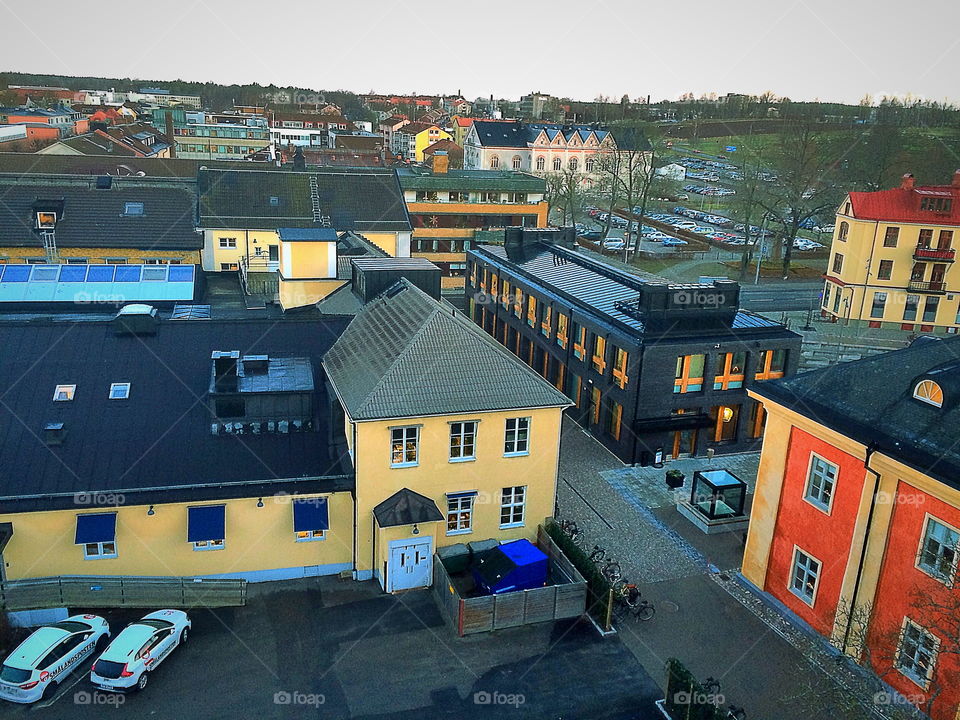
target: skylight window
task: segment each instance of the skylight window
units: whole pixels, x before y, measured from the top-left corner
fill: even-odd
[[[935,382],[931,380],[922,380],[916,386],[913,393],[914,398],[939,408],[942,407],[943,399],[943,393],[941,387]]]
[[[124,206],[124,216],[144,216],[144,203],[140,202],[126,202]]]
[[[75,395],[76,385],[68,385],[64,384],[62,385],[57,385],[53,399],[56,402],[68,402],[73,400]]]
[[[270,196],[269,201],[271,206],[279,206],[280,204],[280,198],[277,196]]]
[[[110,386],[109,399],[125,399],[129,398],[131,384],[128,382],[124,382],[120,383],[112,383]]]

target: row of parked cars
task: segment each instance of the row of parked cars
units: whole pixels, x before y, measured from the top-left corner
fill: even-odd
[[[155,670],[172,651],[187,641],[192,624],[186,613],[175,609],[163,609],[148,614],[123,628],[111,642],[111,632],[107,620],[95,614],[74,615],[62,621],[40,626],[8,655],[0,668],[0,698],[16,703],[29,704],[50,697],[61,684],[89,658],[100,653],[91,666],[89,678],[96,688],[110,692],[123,692],[146,688],[149,673]]]
[[[689,184],[682,187],[686,191],[705,196],[714,196],[721,197],[735,195],[736,191],[730,188],[708,185],[705,186]]]

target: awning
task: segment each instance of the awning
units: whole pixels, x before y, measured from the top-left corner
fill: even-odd
[[[443,517],[433,500],[426,497],[407,488],[403,488],[399,491],[375,507],[373,511],[375,517],[380,528],[392,527],[440,521]]]
[[[299,532],[325,530],[329,530],[328,510],[326,498],[312,498],[308,499],[293,499],[294,532]]]
[[[85,514],[77,516],[77,521],[75,539],[75,544],[81,544],[105,542],[113,542],[115,539],[116,513],[99,513],[97,514]]]
[[[209,506],[188,507],[188,542],[199,542],[225,539],[225,505],[213,505]]]
[[[684,414],[655,418],[637,419],[634,423],[634,430],[639,433],[645,432],[668,431],[706,427],[715,424],[715,420],[705,414],[684,413]]]

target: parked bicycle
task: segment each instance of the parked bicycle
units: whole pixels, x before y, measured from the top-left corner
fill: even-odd
[[[602,565],[598,563],[601,575],[610,583],[615,583],[621,579],[622,575],[622,571],[620,565],[611,558],[607,558]]]
[[[730,720],[745,720],[746,716],[745,710],[741,707],[730,704],[727,709]]]
[[[617,583],[614,587],[614,598],[617,603],[615,609],[619,617],[624,618],[632,615],[635,620],[644,621],[651,620],[655,613],[655,609],[652,603],[642,598],[641,593],[635,584],[629,583]]]
[[[563,519],[558,522],[558,526],[563,533],[568,536],[575,545],[579,546],[582,540],[582,534],[576,522],[571,519]]]
[[[593,549],[588,557],[590,561],[596,564],[600,564],[604,560],[606,553],[605,549],[598,545],[594,545]]]

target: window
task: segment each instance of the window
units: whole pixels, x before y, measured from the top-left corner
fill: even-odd
[[[602,395],[599,388],[593,386],[590,391],[590,399],[591,405],[590,422],[595,425],[600,422],[600,418],[602,402]]]
[[[923,197],[921,200],[921,204],[920,209],[924,211],[929,211],[941,213],[950,213],[952,209],[952,198],[928,197]]]
[[[502,293],[502,304],[505,310],[509,308],[510,300],[510,282],[504,278],[503,282]]]
[[[51,228],[56,225],[57,215],[55,212],[37,212],[37,226],[40,228]]]
[[[553,314],[552,307],[548,305],[544,308],[540,331],[542,335],[543,335],[549,339],[552,327],[552,316]]]
[[[573,333],[574,337],[573,349],[573,353],[576,358],[582,361],[585,357],[586,337],[586,329],[584,326],[574,323]]]
[[[675,376],[674,393],[680,393],[695,392],[703,390],[705,355],[700,353],[695,355],[679,356],[677,359]]]
[[[884,314],[884,309],[887,296],[887,293],[883,292],[875,292],[873,298],[870,316],[872,318],[882,318]]]
[[[900,227],[886,227],[883,243],[883,247],[897,247]]]
[[[595,159],[591,156],[586,159],[585,164],[585,170],[587,173],[591,173],[594,171]]]
[[[525,455],[529,453],[529,437],[530,417],[523,417],[519,418],[506,418],[505,426],[504,455],[512,456],[515,455]]]
[[[815,454],[811,454],[806,488],[805,499],[821,509],[829,512],[833,497],[835,484],[837,477],[838,467]]]
[[[558,157],[553,160],[553,170],[559,172],[562,168],[562,160]]]
[[[536,161],[536,167],[537,171],[545,171],[545,159],[543,156],[539,156]]]
[[[448,200],[451,202],[467,202],[469,199],[469,193],[464,191],[450,191],[448,194]]]
[[[557,322],[557,328],[556,343],[562,348],[566,348],[568,341],[568,319],[566,315],[562,313],[558,313]]]
[[[490,280],[490,294],[494,300],[498,294],[499,283],[498,285],[498,273],[492,272]]]
[[[741,406],[740,404],[728,406],[716,406],[710,409],[710,413],[714,426],[713,442],[728,442],[736,440],[740,416]]]
[[[124,216],[140,216],[144,215],[144,203],[140,202],[126,202],[124,206]]]
[[[418,464],[419,436],[419,425],[391,428],[391,467],[404,467]]]
[[[839,227],[838,240],[842,241],[846,241],[848,236],[849,230],[849,223],[846,221],[842,221]]]
[[[477,426],[477,421],[467,421],[465,422],[454,422],[450,424],[450,437],[449,460],[471,460],[475,459],[475,446]]]
[[[735,353],[726,353],[720,356],[720,368],[721,372],[715,377],[713,385],[713,390],[723,390],[739,388],[743,387],[745,375],[746,352],[737,352]]]
[[[110,385],[109,396],[108,394],[109,399],[125,399],[129,398],[131,384],[127,381],[122,383],[113,383]]]
[[[766,411],[761,402],[755,402],[751,408],[750,417],[750,437],[754,439],[760,438],[763,436]]]
[[[520,156],[517,155],[512,158],[512,170],[520,170],[522,161]]]
[[[626,386],[628,379],[627,373],[628,353],[621,348],[614,347],[614,357],[613,376],[615,384],[622,389]]]
[[[56,385],[55,392],[53,399],[56,402],[68,402],[73,400],[75,395],[76,385]]]
[[[219,247],[223,249],[230,248],[237,248],[237,239],[234,237],[219,237]]]
[[[822,563],[795,547],[793,569],[790,585],[790,590],[808,604],[812,606],[814,604]]]
[[[299,531],[295,533],[295,542],[305,542],[319,540],[323,540],[325,536],[325,530],[307,530],[305,531]]]
[[[924,687],[932,679],[939,643],[938,638],[908,618],[904,618],[904,623],[897,654],[897,668],[910,679]]]
[[[942,407],[943,397],[943,393],[941,387],[935,382],[931,380],[922,380],[916,386],[913,393],[913,397],[922,401],[938,407]]]
[[[500,163],[498,156],[495,155],[490,158],[490,169],[499,169]]]
[[[843,255],[838,253],[834,255],[832,267],[834,273],[842,273]]]
[[[892,274],[893,264],[893,260],[881,260],[879,264],[878,273],[877,277],[881,280],[889,280]]]
[[[924,535],[921,542],[917,566],[924,571],[948,584],[952,583],[957,563],[958,545],[960,545],[960,532],[940,522],[932,517],[928,517]]]
[[[225,262],[220,264],[221,271],[238,271],[238,264],[236,263]]]
[[[591,363],[594,370],[601,374],[605,372],[606,365],[605,356],[605,346],[606,342],[605,338],[599,335],[595,335],[594,339]]]
[[[472,513],[476,493],[459,493],[447,495],[447,512],[446,517],[448,535],[471,533],[472,529]]]
[[[949,250],[951,247],[953,234],[953,230],[941,230],[939,233],[937,248],[943,250]]]
[[[930,248],[932,242],[933,234],[933,229],[921,229],[919,232],[918,247],[926,248]]]
[[[500,526],[502,528],[523,526],[524,522],[525,496],[526,486],[514,486],[502,488]]]
[[[610,401],[605,418],[605,429],[608,434],[616,440],[620,440],[623,408],[621,404],[616,402]]]
[[[569,166],[570,171],[575,172],[578,170],[578,162],[577,158],[571,158],[568,163],[568,168]]]
[[[115,541],[109,541],[107,542],[93,542],[84,544],[84,559],[99,559],[116,558],[118,555]]]
[[[933,296],[928,296],[925,301],[922,317],[922,321],[926,323],[933,323],[936,319],[939,302],[939,297]]]
[[[784,376],[787,354],[787,350],[783,349],[777,350],[766,350],[762,351],[755,378],[758,380],[762,380],[778,378]]]
[[[919,295],[915,295],[907,294],[903,314],[903,321],[915,321],[917,317],[917,310],[919,302]]]
[[[223,549],[225,545],[224,539],[215,539],[213,540],[193,541],[193,548],[195,551],[216,550]]]
[[[537,321],[537,301],[535,297],[531,295],[527,295],[527,324],[531,327],[536,327]]]

